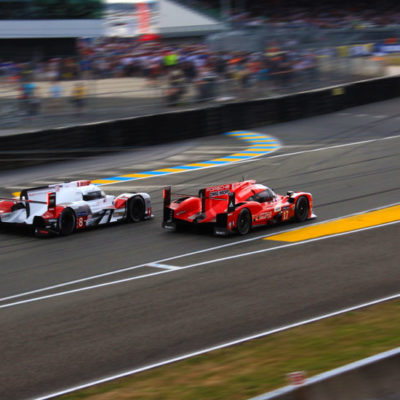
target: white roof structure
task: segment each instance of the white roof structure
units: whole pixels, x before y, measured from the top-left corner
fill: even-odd
[[[151,33],[158,33],[162,36],[167,37],[201,36],[225,30],[225,25],[217,20],[171,0],[103,0],[107,7],[114,7],[116,13],[111,19],[109,15],[104,19],[90,19],[74,20],[70,19],[58,20],[5,20],[0,22],[0,38],[62,38],[112,36],[134,36],[138,34],[138,21],[134,11],[130,12],[130,5],[132,10],[137,6],[146,4],[150,13],[149,20]],[[120,12],[117,11],[120,6]]]
[[[159,0],[159,33],[163,36],[185,36],[214,33],[225,30],[225,25],[217,20],[206,16],[180,4],[169,0]]]

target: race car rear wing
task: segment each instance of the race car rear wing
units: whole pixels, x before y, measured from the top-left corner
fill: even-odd
[[[230,213],[234,211],[235,209],[236,204],[235,201],[235,192],[230,192],[228,196],[228,203],[227,212]]]
[[[27,194],[26,192],[19,198],[0,198],[0,201],[10,201],[16,203],[14,204],[19,204],[22,206],[19,208],[24,208],[26,209],[27,217],[29,217],[30,213],[30,205],[32,204],[47,205],[47,207],[49,211],[53,211],[55,209],[56,205],[56,193],[54,192],[48,192],[47,195],[47,201],[36,200],[32,200],[28,198],[27,199]]]
[[[227,211],[229,213],[235,210],[235,192],[231,190],[231,185],[225,185],[221,190],[221,187],[213,187],[207,188],[200,190],[199,195],[202,200],[202,213],[206,212],[208,209],[213,208],[213,201],[223,201],[228,202]]]
[[[47,196],[47,203],[48,209],[49,211],[53,211],[55,209],[56,205],[56,193],[54,192],[49,192]]]
[[[15,203],[33,203],[42,204],[46,204],[48,203],[43,201],[29,200],[24,199],[8,198],[0,198],[0,201],[11,201]]]
[[[171,202],[171,186],[170,186],[163,188],[163,222],[166,222],[172,219],[173,217],[173,215],[171,215],[171,210],[168,208]]]
[[[229,213],[235,210],[235,192],[230,191],[230,185],[224,185],[225,187],[220,190],[214,190],[217,188],[222,188],[220,187],[212,187],[199,190],[199,197],[201,200],[201,212],[205,213],[208,208],[213,206],[212,205],[211,201],[228,201],[227,213]],[[164,220],[168,219],[170,215],[169,205],[171,204],[171,199],[172,195],[171,186],[163,188],[163,196]],[[177,195],[190,197],[192,196],[180,194],[175,194]]]

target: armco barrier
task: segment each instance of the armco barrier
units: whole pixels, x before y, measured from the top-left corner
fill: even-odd
[[[400,95],[400,76],[394,76],[351,83],[344,85],[288,95],[248,101],[218,104],[202,108],[183,111],[173,111],[161,114],[88,124],[0,137],[0,153],[1,169],[6,166],[5,158],[7,154],[15,154],[19,151],[44,152],[60,152],[67,151],[70,155],[75,150],[81,154],[86,148],[90,153],[117,150],[131,147],[164,143],[178,140],[213,135],[232,130],[249,129],[265,125],[318,115],[372,102],[386,100]]]
[[[299,386],[287,386],[265,394],[255,397],[249,400],[352,400],[398,400],[400,391],[400,347],[392,350],[352,363],[313,377],[305,381],[305,383]]]

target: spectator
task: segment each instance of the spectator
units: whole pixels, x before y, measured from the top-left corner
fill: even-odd
[[[83,82],[79,82],[74,85],[71,96],[71,99],[74,106],[76,115],[82,115],[84,110],[87,91],[86,93],[86,88]]]
[[[49,91],[50,99],[50,108],[55,112],[59,111],[61,109],[62,95],[62,88],[61,83],[57,80],[51,84]]]
[[[167,90],[166,101],[167,99],[167,105],[172,106],[177,105],[179,101],[185,92],[185,85],[184,87],[185,82],[184,75],[180,69],[175,69],[170,73],[169,80],[169,86]]]
[[[31,117],[38,114],[40,106],[40,101],[37,95],[36,90],[37,90],[35,82],[26,82],[22,84],[20,91],[20,95],[19,99],[22,101],[21,108],[25,113],[27,115]]]

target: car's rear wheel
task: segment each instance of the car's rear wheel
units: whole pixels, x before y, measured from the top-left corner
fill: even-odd
[[[75,230],[76,224],[76,217],[74,211],[69,208],[63,210],[60,217],[59,222],[59,231],[61,235],[66,236],[71,234]]]
[[[295,220],[299,222],[303,222],[304,221],[308,218],[309,210],[309,204],[308,199],[304,196],[302,196],[298,198],[298,199],[295,206]]]
[[[251,215],[250,211],[246,208],[245,208],[240,211],[240,212],[237,219],[237,230],[239,234],[244,235],[248,233],[250,231],[251,227]]]
[[[144,200],[140,197],[135,197],[131,199],[130,199],[128,203],[128,216],[130,221],[134,222],[138,222],[144,219],[145,213],[145,205]]]

